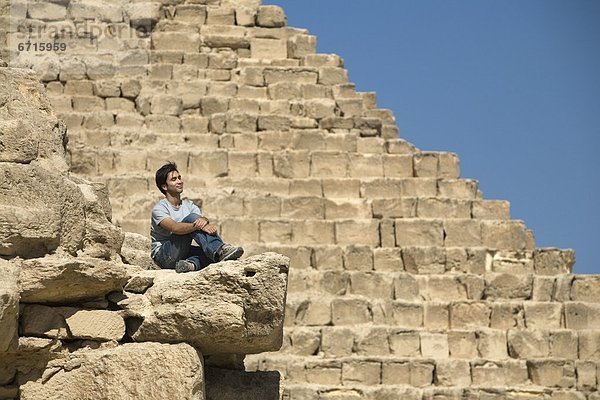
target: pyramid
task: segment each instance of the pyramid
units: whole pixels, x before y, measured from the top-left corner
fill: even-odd
[[[58,37],[66,51],[38,52],[14,51],[21,40],[18,25],[7,34],[4,55],[12,64],[37,70],[55,110],[68,126],[71,173],[108,185],[114,223],[128,231],[148,236],[151,208],[161,196],[154,184],[154,172],[167,160],[176,161],[186,183],[186,195],[198,203],[229,242],[244,244],[249,255],[273,250],[291,258],[283,347],[280,351],[245,357],[246,370],[278,370],[282,375],[282,399],[413,399],[484,400],[495,399],[600,399],[600,276],[573,275],[574,251],[535,247],[533,234],[522,221],[511,220],[508,201],[485,199],[474,180],[460,178],[459,158],[454,153],[422,151],[401,138],[392,111],[376,107],[376,94],[357,92],[339,55],[316,53],[316,38],[303,29],[288,27],[283,9],[253,0],[201,0],[128,3],[114,0],[103,2],[11,3],[11,18],[47,28],[41,36],[53,41],[51,28],[62,24],[90,34]]]

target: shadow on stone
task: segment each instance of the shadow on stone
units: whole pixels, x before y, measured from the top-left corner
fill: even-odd
[[[205,385],[206,400],[278,400],[280,397],[280,373],[276,371],[260,372],[248,372],[237,370],[230,370],[206,366],[205,371]]]

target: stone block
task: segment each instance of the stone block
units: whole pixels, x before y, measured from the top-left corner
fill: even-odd
[[[282,8],[278,6],[270,5],[263,6],[259,6],[258,10],[256,22],[258,26],[262,27],[273,28],[282,27],[286,25],[286,17],[284,12]]]
[[[279,39],[261,38],[255,38],[250,40],[251,57],[257,59],[287,59],[287,41]]]
[[[280,218],[281,200],[274,197],[250,197],[245,199],[244,200],[244,214],[246,217],[267,218]]]
[[[333,199],[335,200],[324,199],[325,211],[325,219],[346,219],[350,218],[367,219],[372,217],[371,205],[366,201],[361,199],[359,200],[354,200],[346,201]]]
[[[381,363],[377,362],[355,361],[350,361],[342,363],[342,384],[345,385],[357,384],[370,385],[376,385],[380,384],[381,368]]]
[[[384,362],[382,366],[382,384],[387,385],[408,385],[411,383],[410,378],[410,363],[406,362]]]
[[[574,329],[578,330],[585,329],[600,329],[600,304],[590,303],[567,302],[564,304],[565,324],[566,329]]]
[[[307,178],[310,174],[310,154],[306,151],[287,151],[278,153],[273,156],[273,171],[275,176],[283,178]]]
[[[432,303],[430,302],[425,304],[424,315],[424,326],[429,329],[449,330],[449,308],[448,304],[444,303]]]
[[[380,271],[393,272],[404,271],[404,266],[402,260],[401,254],[401,250],[398,248],[381,247],[379,248],[373,248],[373,266],[375,271]]]
[[[293,82],[301,84],[317,84],[318,74],[317,70],[310,68],[301,68],[269,67],[264,69],[264,83],[269,85],[281,82]],[[329,101],[334,104],[333,100]]]
[[[101,111],[105,110],[105,103],[104,99],[99,97],[93,96],[73,96],[72,101],[74,111],[81,111],[86,112],[97,111]]]
[[[366,179],[360,181],[360,197],[367,198],[397,198],[404,194],[403,191],[403,182],[398,180],[388,179]]]
[[[571,291],[571,298],[573,301],[577,301],[595,303],[600,303],[600,275],[576,275],[573,280]]]
[[[257,221],[255,220],[228,219],[221,222],[220,225],[221,230],[220,235],[222,236],[232,243],[237,243],[258,242],[259,236],[259,229]]]
[[[450,314],[451,328],[454,329],[477,328],[487,328],[490,323],[490,316],[491,312],[490,307],[487,303],[479,302],[458,302],[450,305]]]
[[[209,7],[207,10],[206,25],[235,25],[235,12],[233,8],[225,7]]]
[[[291,126],[291,120],[288,116],[267,115],[265,116],[258,116],[258,131],[275,131],[280,132],[289,131]]]
[[[576,332],[565,330],[559,331],[550,331],[550,356],[555,358],[578,359],[578,337]]]
[[[303,298],[297,305],[295,312],[291,313],[286,312],[286,319],[289,318],[297,325],[314,326],[328,325],[332,323],[332,306],[330,300],[323,298]]]
[[[257,116],[246,113],[238,113],[228,112],[226,118],[226,122],[225,131],[231,133],[253,132],[257,132]]]
[[[390,345],[388,341],[388,336],[389,332],[387,327],[378,327],[369,326],[358,328],[355,337],[354,350],[357,355],[370,357],[375,356],[386,356],[390,354]]]
[[[377,273],[356,272],[356,273],[351,274],[350,281],[350,290],[352,294],[358,295],[362,295],[368,298],[373,298],[392,299],[394,291],[394,282],[390,280],[388,276]]]
[[[472,359],[479,357],[477,345],[477,338],[474,331],[449,331],[448,333],[449,353],[451,358]]]
[[[292,142],[292,147],[296,149],[309,150],[324,150],[324,139],[325,135],[323,131],[319,130],[301,130],[294,132]]]
[[[306,56],[311,55],[316,53],[317,40],[316,36],[308,35],[298,35],[291,37],[288,41],[288,56],[291,58],[301,58]]]
[[[423,332],[420,334],[421,348],[421,353],[422,357],[428,358],[441,359],[448,358],[449,352],[448,336],[443,333],[435,333]]]
[[[297,244],[316,244],[320,245],[333,244],[335,243],[334,230],[334,223],[327,221],[323,221],[314,220],[310,221],[292,221],[292,243]]]
[[[494,274],[487,274],[485,278],[485,285],[484,298],[489,300],[508,299],[516,299],[527,300],[531,298],[533,285],[533,277],[530,275],[495,274]]]
[[[410,303],[402,301],[394,301],[392,304],[392,314],[391,318],[394,324],[403,328],[419,328],[423,326],[423,304],[419,303]]]
[[[405,154],[383,154],[383,171],[385,177],[404,177],[408,178],[413,176],[413,169],[412,156]]]
[[[485,329],[477,332],[478,346],[478,352],[480,357],[484,359],[495,360],[503,360],[508,358],[507,347],[507,336],[505,330],[487,330]]]
[[[579,332],[579,359],[585,360],[600,361],[600,333],[596,330],[587,330]]]
[[[334,325],[352,325],[369,323],[371,320],[371,314],[369,308],[369,304],[366,300],[360,299],[347,299],[337,299],[333,300],[331,305],[332,311],[332,321]]]
[[[524,302],[523,307],[524,307],[525,319],[526,325],[528,329],[556,329],[562,327],[562,317],[563,313],[562,304],[558,303],[542,302]]]
[[[514,250],[533,250],[535,246],[532,232],[526,229],[522,221],[488,221],[484,220],[481,225],[482,239],[483,246],[490,248]]]
[[[462,247],[471,246],[481,246],[482,240],[481,226],[478,221],[470,219],[450,219],[443,221],[444,231],[445,237],[444,242],[446,246],[458,246]]]
[[[372,201],[373,217],[378,218],[412,218],[416,217],[417,200],[413,198],[397,198],[395,199],[389,198],[383,199],[373,199]]]
[[[440,179],[438,182],[438,195],[441,197],[460,199],[476,199],[478,195],[478,191],[477,189],[478,185],[477,181],[465,179],[455,180],[457,179]]]
[[[549,387],[556,387],[569,388],[574,387],[576,383],[576,379],[574,362],[561,360],[532,360],[527,363],[532,383],[542,386]]]
[[[453,219],[458,218],[467,219],[471,219],[471,204],[469,201],[439,198],[423,198],[418,199],[417,214],[419,218],[442,218]]]
[[[216,151],[218,152],[206,153],[191,153],[189,157],[189,165],[188,172],[193,175],[207,177],[215,177],[226,176],[228,172],[228,156],[226,152],[222,151]]]
[[[525,328],[525,321],[524,312],[522,304],[516,303],[500,303],[498,302],[491,305],[491,321],[490,326],[495,329],[508,329],[517,327],[521,328]]]
[[[261,242],[268,243],[290,243],[292,235],[292,228],[290,223],[286,221],[260,221],[260,238]]]
[[[533,256],[534,260],[534,266],[536,274],[543,275],[547,275],[570,274],[575,261],[575,252],[572,250],[564,250],[553,248],[546,248],[542,249],[535,249]]]
[[[323,199],[318,197],[294,197],[283,199],[282,202],[281,213],[282,217],[294,219],[320,219],[324,218],[324,208]]]
[[[418,274],[441,274],[445,272],[446,254],[443,247],[437,247],[418,246],[414,247],[404,247],[402,250],[402,257],[405,269],[408,272]]]
[[[547,332],[536,330],[509,330],[507,334],[509,354],[512,358],[530,359],[535,358],[546,358],[549,354],[549,336]]]
[[[419,357],[421,354],[421,340],[418,332],[399,330],[390,332],[388,340],[389,340],[390,350],[393,355],[399,357]]]
[[[437,177],[438,171],[438,153],[428,152],[423,153],[418,153],[413,156],[413,165],[415,177]]]
[[[0,337],[0,354],[12,350],[17,344],[19,325],[19,301],[20,297],[19,276],[19,272],[18,268],[9,264],[3,260],[0,264],[0,330],[2,334]],[[2,373],[4,368],[0,367],[0,384],[5,384]],[[23,317],[23,311],[20,316]]]
[[[410,219],[395,219],[396,237],[396,242],[398,246],[443,246],[444,241],[444,237],[442,221],[438,220]]]
[[[291,346],[291,353],[297,355],[310,356],[317,353],[321,339],[320,330],[313,328],[297,327],[290,332]]]
[[[442,152],[438,154],[438,177],[448,179],[458,179],[460,176],[460,165],[459,160],[457,155],[453,153]]]
[[[348,170],[349,176],[358,178],[373,177],[383,177],[383,167],[381,155],[375,154],[349,154],[349,166]]]
[[[597,387],[597,383],[596,363],[592,362],[588,362],[576,361],[576,365],[577,387],[578,390],[596,390],[598,386]]]
[[[346,270],[361,271],[371,271],[373,268],[373,256],[371,248],[367,246],[362,246],[350,245],[344,249],[344,255],[343,253],[344,263],[344,267]]]
[[[354,340],[354,336],[353,332],[350,328],[336,327],[323,327],[322,332],[321,349],[327,358],[350,356],[353,352]]]
[[[342,249],[338,246],[321,246],[315,248],[313,254],[313,265],[319,270],[343,270],[343,253]]]
[[[385,153],[385,140],[379,137],[358,137],[356,143],[356,152],[362,154],[381,154],[384,160],[384,168],[385,166],[385,160],[391,161],[387,154],[382,154],[380,153]],[[410,169],[412,172],[412,157],[410,157]],[[394,167],[397,165],[388,165],[388,167]],[[344,118],[344,120],[351,120],[348,118]],[[352,129],[352,125],[350,127],[346,129]],[[412,173],[408,176],[412,178]]]
[[[510,204],[508,201],[496,200],[477,200],[472,202],[472,210],[473,218],[478,219],[503,220],[510,220]]]
[[[290,196],[306,196],[323,197],[322,192],[322,187],[320,179],[312,179],[302,179],[294,180],[290,182],[290,187],[289,192]],[[323,199],[324,203],[328,200]]]
[[[191,53],[197,53],[200,47],[201,39],[200,35],[196,33],[184,32],[156,32],[152,34],[152,48],[156,50],[178,50]]]
[[[435,380],[438,385],[445,386],[450,386],[467,387],[471,385],[471,373],[469,361],[457,360],[436,360]]]
[[[433,384],[433,379],[434,363],[418,361],[410,363],[410,386],[423,387],[429,386]]]
[[[336,102],[338,108],[342,116],[346,117],[350,117],[361,116],[363,113],[363,103],[362,99],[358,98],[352,98],[348,99],[337,99]]]
[[[374,247],[379,246],[380,241],[379,234],[379,222],[375,220],[348,220],[335,222],[335,243],[345,245],[353,244],[360,245],[365,245]]]
[[[319,72],[318,83],[322,85],[334,85],[347,83],[348,79],[347,71],[343,68],[339,67],[320,67],[318,73]]]

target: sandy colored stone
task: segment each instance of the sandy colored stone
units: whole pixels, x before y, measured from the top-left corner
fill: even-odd
[[[70,399],[77,400],[87,398],[92,394],[94,399],[160,399],[171,398],[197,400],[204,400],[203,358],[194,348],[185,344],[133,343],[129,343],[112,349],[104,350],[78,351],[65,358],[49,362],[41,378],[27,382],[21,386],[21,400],[48,399]],[[168,369],[168,378],[164,373]]]
[[[19,270],[4,260],[0,260],[0,349],[0,353],[7,352],[11,347],[15,346],[18,332],[19,292],[18,278],[19,274]]]

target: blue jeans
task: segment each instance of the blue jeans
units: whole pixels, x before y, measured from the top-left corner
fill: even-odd
[[[216,261],[216,254],[220,249],[223,244],[222,240],[217,234],[211,235],[201,231],[197,231],[184,235],[178,235],[172,234],[170,240],[163,243],[154,258],[154,262],[163,269],[174,269],[177,261],[184,259],[194,264],[197,271]],[[181,222],[194,223],[200,216],[193,213],[185,217]],[[192,246],[192,240],[198,244],[198,246]]]

